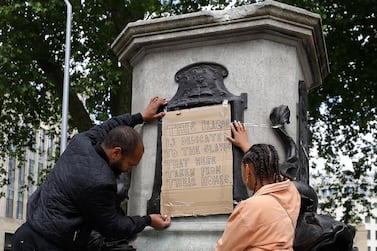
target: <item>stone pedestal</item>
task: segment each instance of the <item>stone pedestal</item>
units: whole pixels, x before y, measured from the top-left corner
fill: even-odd
[[[287,132],[295,141],[296,145],[300,146],[299,130],[299,81],[304,81],[307,91],[320,85],[323,79],[329,72],[327,55],[322,31],[320,15],[274,1],[266,1],[259,3],[235,8],[223,11],[207,11],[165,18],[129,23],[112,44],[112,48],[123,65],[131,68],[133,73],[132,110],[136,112],[144,108],[153,95],[171,98],[175,95],[178,87],[174,79],[176,72],[188,65],[200,62],[211,62],[223,65],[230,72],[224,80],[225,87],[234,94],[248,93],[247,108],[244,112],[244,119],[249,127],[250,143],[268,143],[276,146],[283,162],[286,155],[281,142],[271,129],[269,115],[272,109],[283,104],[288,106],[291,112],[290,123],[286,128]],[[217,240],[222,234],[228,215],[216,216],[174,218],[169,229],[159,232],[149,229],[139,234],[133,245],[139,250],[213,250]],[[150,199],[153,187],[156,157],[157,122],[139,126],[145,145],[145,153],[139,166],[133,170],[128,211],[130,215],[146,215],[147,201]]]

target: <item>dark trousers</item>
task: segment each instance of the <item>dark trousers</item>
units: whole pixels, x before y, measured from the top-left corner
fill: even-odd
[[[25,223],[19,228],[18,228],[13,237],[12,246],[12,251],[64,251],[63,249],[56,247],[53,243],[49,242],[36,232],[26,223]]]

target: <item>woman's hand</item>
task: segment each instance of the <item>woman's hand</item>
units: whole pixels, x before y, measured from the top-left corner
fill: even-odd
[[[241,149],[244,153],[248,150],[250,149],[251,145],[248,140],[248,134],[246,126],[239,121],[234,121],[234,122],[230,124],[232,133],[233,134],[233,138],[230,136],[225,137],[233,144]]]

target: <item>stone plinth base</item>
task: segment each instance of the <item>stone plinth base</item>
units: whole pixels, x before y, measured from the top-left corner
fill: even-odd
[[[173,218],[171,226],[169,228],[162,231],[157,231],[149,227],[139,234],[136,240],[131,243],[130,244],[139,251],[197,251],[213,251],[217,241],[221,236],[225,228],[226,222],[229,216],[227,215],[222,215],[218,216],[195,217],[177,218]]]

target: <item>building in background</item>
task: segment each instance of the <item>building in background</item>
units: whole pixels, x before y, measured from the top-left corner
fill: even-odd
[[[366,234],[367,238],[367,251],[377,251],[377,218],[374,218],[367,216],[365,217],[364,217],[363,221],[365,225]],[[374,206],[373,211],[373,215],[377,216],[377,210],[376,206]],[[373,198],[372,202],[376,204],[374,205],[377,205],[377,198]]]
[[[35,190],[38,184],[41,182],[46,170],[50,169],[54,163],[56,152],[57,140],[50,135],[46,134],[44,129],[40,129],[36,136],[35,152],[25,149],[22,160],[16,159],[16,157],[10,155],[4,159],[0,160],[0,164],[7,170],[7,177],[9,181],[9,185],[5,186],[0,190],[5,196],[0,198],[0,250],[6,251],[11,250],[11,243],[13,234],[19,226],[25,222],[26,218],[26,206],[28,198]]]

